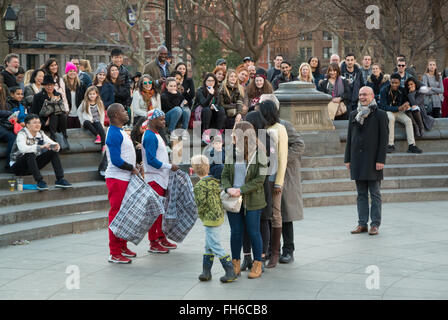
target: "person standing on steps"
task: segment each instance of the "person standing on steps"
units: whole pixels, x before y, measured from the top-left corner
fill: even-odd
[[[381,222],[381,216],[382,202],[380,190],[381,182],[383,179],[383,171],[386,159],[388,138],[389,133],[388,118],[386,112],[378,108],[375,99],[373,89],[369,87],[364,87],[360,89],[358,108],[350,114],[346,148],[344,162],[346,166],[350,171],[351,179],[356,181],[356,186],[358,194],[357,201],[358,215],[359,219],[357,228],[350,232],[353,234],[358,234],[368,232],[369,208],[368,194],[370,191],[371,201],[370,215],[371,221],[370,235],[378,235]]]
[[[132,174],[138,174],[139,170],[136,166],[136,155],[132,140],[128,134],[123,130],[123,126],[129,121],[129,116],[123,105],[115,103],[108,107],[107,114],[110,120],[110,126],[106,138],[106,150],[108,162],[107,169],[105,173],[106,183],[108,190],[108,198],[110,203],[109,218],[109,224],[111,223],[120,209],[122,201],[124,197]],[[127,241],[117,238],[109,228],[109,245],[110,251],[109,262],[119,264],[128,264],[132,262],[128,257],[136,257],[136,254],[127,248]]]
[[[163,139],[159,133],[159,131],[165,128],[166,124],[164,112],[158,109],[154,109],[148,112],[148,127],[142,138],[142,156],[145,182],[149,184],[158,195],[164,197],[166,194],[169,181],[169,171],[176,171],[179,169],[177,165],[169,163],[169,158],[166,145]],[[149,252],[165,254],[171,249],[176,249],[177,245],[168,241],[162,230],[162,215],[160,215],[154,223],[148,232],[148,236],[150,243]]]

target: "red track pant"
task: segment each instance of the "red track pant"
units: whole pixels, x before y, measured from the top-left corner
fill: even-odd
[[[121,206],[122,201],[125,195],[129,182],[111,178],[107,178],[106,183],[108,190],[108,198],[110,203],[109,218],[109,225],[113,220],[118,212]],[[109,233],[109,242],[110,254],[113,255],[121,254],[123,248],[125,248],[127,244],[127,241],[116,237],[110,229],[108,229]]]
[[[159,216],[151,227],[148,232],[148,237],[150,242],[155,241],[161,238],[165,238],[165,236],[162,230],[162,215],[159,215]],[[163,196],[165,196],[166,192],[166,190],[164,189],[154,181],[152,181],[148,183],[158,195]]]

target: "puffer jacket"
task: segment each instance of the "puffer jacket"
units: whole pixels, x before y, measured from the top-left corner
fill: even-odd
[[[198,216],[203,223],[203,225],[211,227],[216,226],[220,226],[224,221],[224,211],[220,197],[221,188],[219,180],[211,176],[208,176],[203,178],[195,185],[194,189],[194,193],[195,199],[198,209]]]

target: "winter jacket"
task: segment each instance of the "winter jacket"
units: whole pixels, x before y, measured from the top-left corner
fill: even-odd
[[[296,76],[291,73],[289,77],[290,78],[286,78],[282,72],[281,74],[276,77],[272,82],[272,85],[274,89],[274,91],[278,89],[280,84],[282,83],[294,81],[296,78]]]
[[[26,110],[24,106],[21,102],[14,100],[10,95],[7,100],[6,105],[7,109],[8,109],[14,113],[15,112],[19,111],[18,119],[18,123],[20,123],[24,122],[26,115]]]
[[[390,94],[391,88],[391,84],[383,86],[383,87],[380,92],[380,101],[379,108],[385,111],[394,112],[399,112],[398,108],[404,104],[406,102],[408,102],[408,98],[406,94],[405,89],[401,87],[398,88],[398,97],[397,101],[393,104],[392,98]]]
[[[100,93],[101,98],[106,109],[112,104],[115,102],[115,93],[113,84],[109,82],[104,82],[102,86],[97,86],[98,89]]]
[[[350,74],[347,69],[347,67],[345,61],[341,64],[341,75],[349,82],[351,90],[351,106],[353,106],[357,104],[359,97],[359,91],[364,85],[363,75],[361,70],[358,65],[354,64],[354,72]]]
[[[240,92],[237,86],[233,87],[227,86],[227,89],[229,93],[228,95],[226,91],[223,87],[220,87],[218,97],[218,105],[222,106],[226,112],[226,116],[233,118],[238,114],[242,113],[244,97],[240,95]]]
[[[220,197],[221,189],[219,180],[218,180],[210,176],[208,176],[203,178],[195,185],[194,190],[195,201],[197,205],[198,211],[198,218],[202,221],[204,226],[213,227],[220,226],[224,221],[224,211]]]

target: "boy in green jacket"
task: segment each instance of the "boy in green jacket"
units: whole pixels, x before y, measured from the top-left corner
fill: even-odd
[[[223,283],[235,281],[237,279],[230,256],[225,252],[220,243],[220,227],[224,221],[224,212],[220,196],[221,189],[219,180],[208,174],[210,166],[208,158],[203,155],[196,155],[190,160],[194,171],[199,177],[200,181],[195,185],[194,190],[195,199],[198,209],[198,215],[202,222],[205,228],[205,253],[203,256],[203,273],[199,276],[199,280],[204,281],[208,281],[212,279],[211,270],[215,255],[219,257],[221,263],[226,273],[220,279]]]

